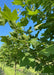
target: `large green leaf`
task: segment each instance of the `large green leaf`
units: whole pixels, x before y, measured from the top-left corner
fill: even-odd
[[[52,54],[54,54],[54,45],[50,45],[50,46],[40,51],[40,54],[42,54],[48,57],[49,56]]]
[[[1,11],[1,13],[3,17],[4,18],[11,21],[16,21],[18,19],[18,15],[16,9],[12,12],[11,13],[11,9],[9,9],[5,4],[3,11]]]

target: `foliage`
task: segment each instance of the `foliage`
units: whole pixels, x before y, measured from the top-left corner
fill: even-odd
[[[11,34],[10,32],[11,36],[1,36],[1,41],[6,43],[6,47],[7,46],[6,48],[4,48],[4,52],[5,54],[3,54],[6,58],[7,60],[9,56],[10,60],[11,58],[11,62],[14,61],[16,65],[17,64],[20,64],[20,66],[27,66],[28,69],[31,65],[32,68],[35,68],[36,72],[37,71],[41,70],[41,72],[46,65],[50,66],[49,65],[50,61],[51,62],[51,66],[53,65],[54,61],[53,62],[54,58],[54,40],[53,42],[54,38],[54,27],[53,29],[54,25],[54,1],[52,0],[14,0],[12,3],[16,5],[20,5],[22,8],[23,9],[24,7],[24,10],[20,12],[22,13],[19,15],[25,16],[23,17],[19,20],[21,21],[16,23],[17,20],[19,19],[18,14],[16,8],[12,13],[11,11],[5,4],[3,11],[0,10],[1,16],[2,14],[1,18],[2,16],[1,22],[3,23],[0,23],[1,24],[6,24],[4,23],[8,22],[10,26],[14,31]],[[30,29],[32,29],[32,26],[26,31],[25,32],[23,28],[29,23],[29,20],[31,20],[35,23],[36,22],[38,23],[34,25],[34,29],[38,32],[34,35],[36,36],[32,36],[31,33],[34,32]],[[41,34],[40,38],[38,37],[40,33],[43,29],[45,30],[44,33]],[[4,55],[6,54],[7,52],[7,56]],[[8,53],[9,51],[9,55],[8,57]],[[9,59],[8,62],[10,61]],[[9,15],[10,13],[10,17]],[[7,48],[7,50],[6,49]]]

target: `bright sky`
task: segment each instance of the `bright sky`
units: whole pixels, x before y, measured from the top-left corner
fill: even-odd
[[[5,3],[11,10],[12,12],[15,8],[18,9],[22,7],[16,5],[12,5],[12,3],[10,3],[14,0],[0,0],[0,6],[2,10],[4,6]],[[6,23],[5,26],[0,26],[0,36],[3,36],[10,35],[9,32],[13,31],[10,27],[8,23]],[[25,28],[26,31],[30,26],[33,26],[34,26],[35,22],[34,24],[31,20],[29,23]],[[31,34],[35,34],[37,32],[35,31],[34,31],[33,27],[32,27],[33,33]],[[2,43],[0,40],[0,45],[1,47]],[[43,29],[42,32],[44,32]],[[20,17],[21,17],[21,16],[20,15]],[[40,34],[39,35],[40,37]]]

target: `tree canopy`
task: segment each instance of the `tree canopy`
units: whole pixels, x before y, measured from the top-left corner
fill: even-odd
[[[27,66],[28,69],[30,67],[35,68],[36,71],[43,70],[43,67],[48,66],[46,65],[51,66],[49,65],[53,66],[52,65],[54,66],[54,1],[52,0],[15,0],[11,3],[14,5],[19,5],[25,10],[17,12],[19,10],[14,9],[16,10],[13,10],[13,12],[11,12],[11,8],[10,10],[5,4],[4,6],[4,10],[3,8],[2,12],[0,8],[0,25],[5,25],[6,22],[8,22],[10,26],[10,27],[15,31],[11,32],[10,33],[11,36],[1,36],[1,41],[5,43],[6,43],[7,49],[3,47],[5,49],[4,51],[5,55],[4,53],[5,56],[7,52],[7,58],[8,60],[8,56],[11,60],[12,61],[13,61],[21,66]],[[29,20],[30,20],[34,21],[32,22],[37,24],[33,25],[34,30],[36,31],[35,36],[34,36],[30,33],[34,32],[32,30],[32,26],[30,27],[29,28],[26,32],[25,29],[24,31],[25,25],[26,27],[29,22]],[[22,19],[21,17],[20,22],[16,22],[20,17],[19,18],[19,12],[20,14],[21,16],[22,14]],[[40,39],[38,36],[43,29],[44,31],[45,32],[41,34]],[[51,61],[51,65],[50,63]]]

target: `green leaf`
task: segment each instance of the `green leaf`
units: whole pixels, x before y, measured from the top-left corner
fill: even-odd
[[[38,24],[40,25],[36,25],[34,28],[35,30],[39,28],[39,27],[43,25],[44,24]]]
[[[12,19],[12,21],[16,20],[20,17],[16,17],[18,16],[16,9],[11,13],[11,16],[10,16]]]
[[[32,40],[30,41],[32,45],[36,48],[36,46],[40,45],[39,44],[39,41],[37,41],[37,38],[32,38],[34,39],[30,39]]]
[[[5,4],[3,11],[1,11],[1,13],[3,17],[4,18],[11,21],[15,21],[19,18],[17,13],[16,9],[12,12],[11,13],[11,9],[9,9]]]
[[[54,54],[54,45],[50,45],[50,46],[40,51],[40,54],[42,54],[48,57],[49,56],[52,54]]]
[[[23,1],[24,0],[14,0],[12,3],[16,5],[19,5],[24,6]]]
[[[29,15],[36,15],[40,12],[39,11],[37,8],[35,11],[32,11],[27,8],[28,14]]]
[[[26,40],[30,39],[29,38],[29,36],[27,36],[24,34],[23,33],[23,38]]]

